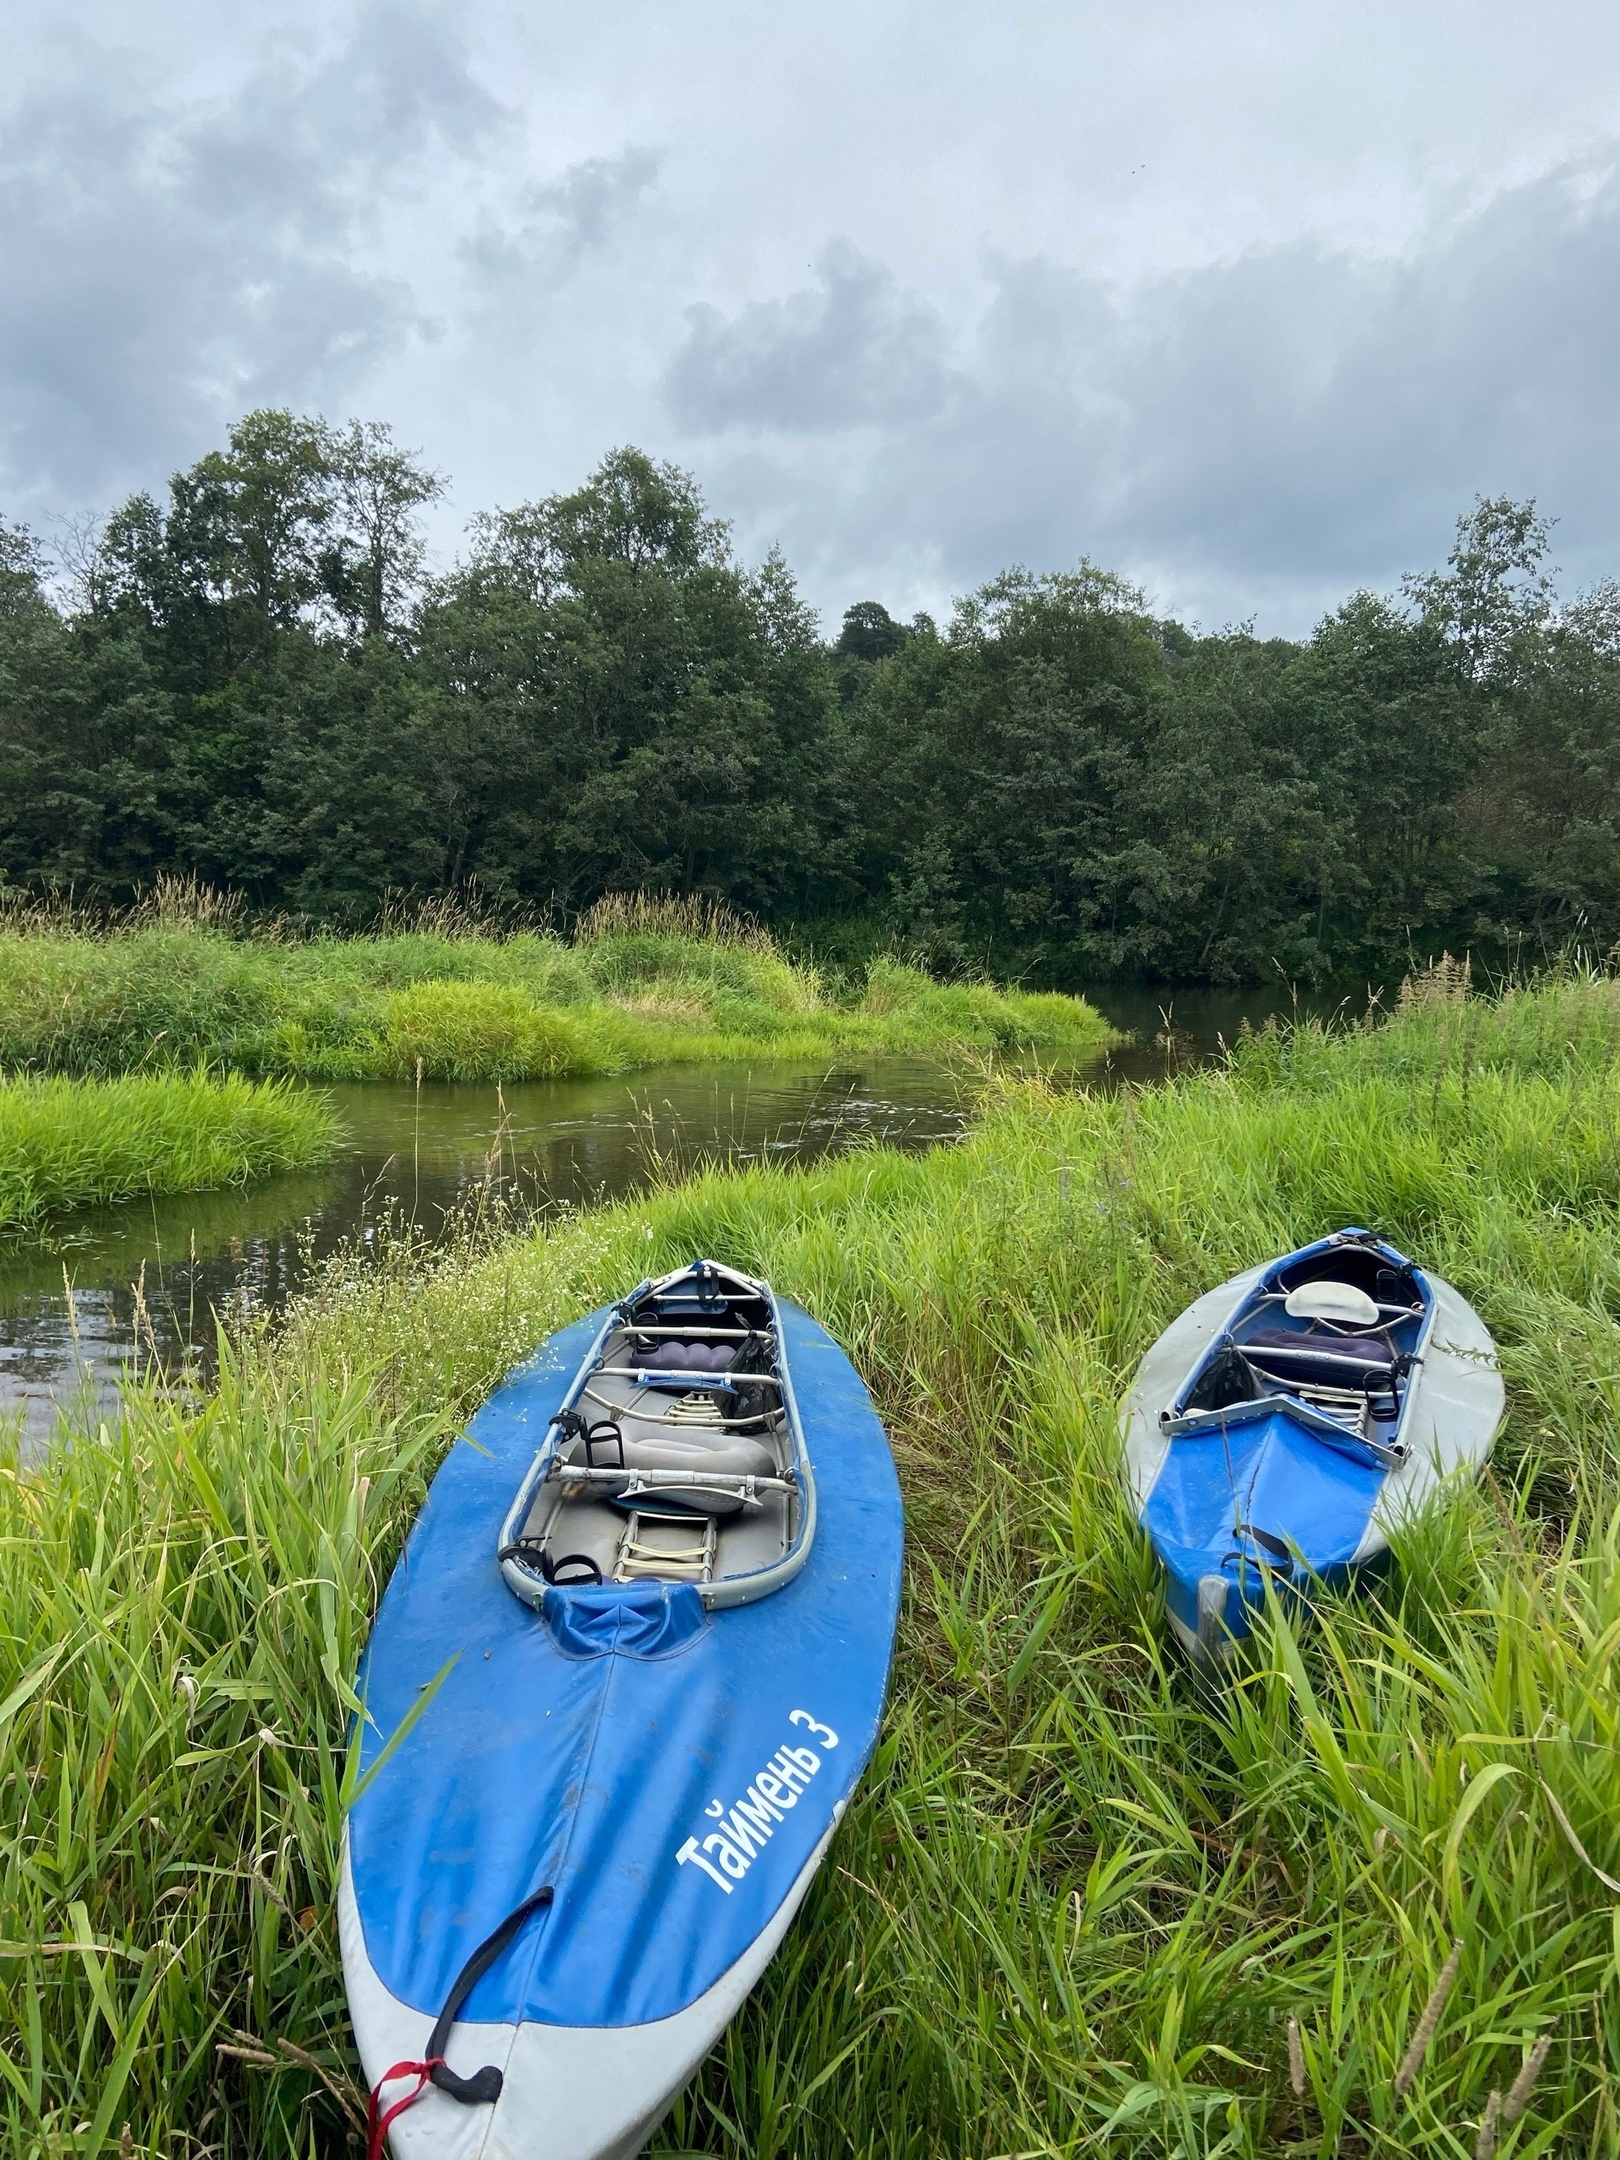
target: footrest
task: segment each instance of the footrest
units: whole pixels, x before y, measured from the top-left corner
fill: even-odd
[[[614,1580],[621,1582],[646,1577],[707,1583],[711,1580],[718,1542],[718,1520],[712,1515],[683,1516],[634,1512],[629,1515],[615,1555]]]

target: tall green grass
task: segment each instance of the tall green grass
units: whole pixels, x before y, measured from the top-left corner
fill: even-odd
[[[877,962],[860,992],[835,992],[813,969],[790,963],[763,932],[687,903],[632,901],[598,907],[571,943],[533,930],[498,936],[462,925],[402,927],[367,938],[247,936],[216,916],[156,911],[101,930],[48,916],[0,921],[0,1068],[99,1074],[219,1062],[242,1071],[337,1079],[380,1077],[507,1080],[569,1072],[617,1072],[659,1063],[946,1049],[1096,1051],[1112,1039],[1109,1028],[1083,1000],[967,985],[943,986],[895,960]]]
[[[1413,1007],[1377,1033],[1273,1032],[1243,1044],[1228,1067],[1115,1098],[1004,1088],[960,1149],[711,1176],[528,1238],[335,1270],[285,1325],[227,1355],[217,1396],[194,1412],[142,1393],[115,1428],[70,1436],[38,1476],[0,1475],[0,2015],[0,2151],[101,2151],[219,2154],[340,2153],[356,2102],[332,1911],[352,1673],[370,1610],[447,1432],[537,1337],[645,1273],[704,1251],[766,1273],[823,1317],[858,1359],[893,1432],[909,1513],[908,1581],[889,1714],[875,1764],[785,1949],[659,2141],[745,2160],[864,2154],[1421,2155],[1615,2153],[1620,2062],[1620,1331],[1620,1006],[1601,983],[1461,1011],[1479,1054],[1446,1060],[1452,1009]],[[1117,1475],[1116,1402],[1143,1348],[1192,1295],[1250,1262],[1347,1222],[1372,1223],[1465,1289],[1499,1334],[1511,1414],[1490,1478],[1403,1534],[1394,1572],[1299,1630],[1277,1614],[1229,1690],[1210,1694],[1165,1649],[1156,1581]],[[1586,1047],[1572,1064],[1546,1048],[1574,1020]]]
[[[307,1167],[329,1156],[336,1141],[336,1122],[319,1096],[287,1084],[198,1074],[98,1080],[0,1076],[0,1231],[32,1227],[54,1213],[140,1194],[192,1192],[249,1180],[272,1171]]]

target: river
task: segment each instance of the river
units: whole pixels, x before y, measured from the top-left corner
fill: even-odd
[[[873,1142],[920,1150],[958,1139],[971,1115],[971,1093],[942,1065],[912,1058],[714,1068],[669,1067],[616,1079],[576,1078],[505,1086],[369,1082],[327,1089],[346,1132],[340,1155],[322,1171],[269,1178],[247,1188],[135,1202],[66,1216],[39,1237],[0,1242],[0,1416],[18,1420],[36,1443],[66,1401],[83,1410],[111,1408],[121,1374],[156,1357],[171,1372],[207,1364],[218,1315],[278,1308],[318,1262],[342,1245],[369,1244],[403,1224],[430,1238],[492,1185],[510,1206],[538,1214],[634,1192],[656,1177],[706,1161],[800,1160]],[[1283,1003],[1277,996],[1199,991],[1175,994],[1103,989],[1092,1000],[1132,1041],[1064,1076],[1071,1084],[1108,1086],[1160,1077],[1172,1065],[1208,1056],[1246,1020],[1257,1021]]]

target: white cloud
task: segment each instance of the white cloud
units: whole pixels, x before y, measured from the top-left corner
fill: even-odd
[[[362,15],[341,51],[314,66],[283,63],[251,72],[229,96],[173,101],[129,55],[76,48],[66,78],[43,82],[19,99],[0,127],[0,476],[13,503],[110,494],[127,480],[150,481],[258,401],[319,402],[362,380],[379,360],[432,327],[421,299],[377,245],[381,204],[424,159],[465,156],[501,124],[500,107],[474,82],[454,41],[426,14],[401,6]]]
[[[70,0],[17,19],[0,119],[0,506],[20,515],[98,507],[199,453],[254,401],[385,417],[455,483],[438,538],[454,547],[458,514],[572,485],[616,441],[689,462],[751,551],[779,537],[824,612],[865,594],[930,607],[1013,559],[1048,568],[1088,551],[1145,579],[1168,607],[1297,630],[1357,580],[1382,585],[1438,557],[1475,490],[1538,495],[1573,577],[1616,567],[1616,142],[1620,68],[1610,1],[1336,0],[1289,11],[1260,0],[1013,0],[991,12],[945,0],[838,0],[763,10],[730,0],[578,10],[555,0],[283,0],[225,15],[202,0]]]

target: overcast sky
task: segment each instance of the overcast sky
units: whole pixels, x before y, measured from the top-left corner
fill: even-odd
[[[254,403],[382,418],[453,482],[437,538],[448,555],[468,514],[576,484],[609,446],[627,441],[690,466],[750,557],[778,540],[830,626],[853,598],[934,609],[1011,561],[1051,570],[1085,555],[1137,577],[1162,612],[1297,633],[1358,583],[1384,588],[1443,557],[1455,517],[1479,492],[1537,496],[1569,588],[1620,569],[1620,20],[1613,0],[1266,0],[999,0],[997,5],[704,0],[348,5],[0,1],[0,510],[51,534],[50,514],[102,508],[207,450]]]

